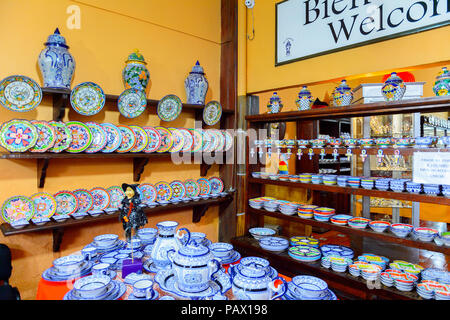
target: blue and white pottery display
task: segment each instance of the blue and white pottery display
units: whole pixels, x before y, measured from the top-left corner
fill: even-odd
[[[429,195],[436,195],[440,193],[441,191],[441,186],[437,184],[424,184],[423,187],[424,194],[425,193]]]
[[[297,297],[301,296],[307,298],[319,300],[325,297],[328,293],[328,286],[326,282],[319,278],[311,276],[295,276],[292,280],[293,287],[294,291],[290,293],[293,293]]]
[[[189,74],[185,80],[184,84],[186,92],[187,100],[187,104],[197,104],[201,105],[205,104],[205,98],[207,93],[208,87],[208,82],[205,76],[204,69],[200,65],[199,61],[197,61],[195,66],[193,66],[192,70]]]
[[[43,44],[47,47],[41,51],[38,59],[38,63],[43,79],[44,84],[43,87],[50,88],[59,88],[70,89],[75,67],[75,61],[72,55],[69,53],[65,38],[60,33],[58,27],[53,34],[49,36],[46,43]]]
[[[117,242],[119,239],[118,235],[114,234],[104,234],[102,235],[96,236],[94,239],[94,243],[96,246],[96,247],[101,249],[110,247],[117,243]]]
[[[270,114],[281,112],[283,105],[280,98],[277,94],[277,92],[274,92],[267,105],[267,107],[269,111],[268,113],[272,113]]]
[[[415,147],[420,148],[428,148],[432,146],[436,141],[436,137],[427,136],[425,137],[416,137],[415,140]]]
[[[334,106],[338,107],[342,106],[346,106],[350,105],[353,99],[353,94],[352,90],[348,85],[346,81],[347,80],[342,80],[340,85],[336,87],[332,94],[334,105]]]
[[[436,96],[445,96],[450,95],[450,73],[446,66],[442,68],[442,69],[436,78],[436,81],[433,87],[433,90]]]
[[[298,98],[296,101],[296,103],[298,110],[307,110],[311,109],[311,106],[313,102],[313,98],[310,91],[307,88],[307,86],[303,86],[303,87],[298,94]]]
[[[259,240],[259,245],[264,249],[270,251],[277,252],[281,252],[285,250],[289,247],[289,241],[286,239],[279,237],[267,236],[269,237],[263,237],[263,238]]]
[[[402,79],[398,76],[396,72],[392,72],[390,76],[385,82],[381,90],[382,94],[386,101],[397,101],[402,99],[404,94],[406,90],[406,86]]]
[[[143,298],[150,299],[154,296],[153,281],[148,279],[142,279],[135,282],[134,281],[133,288],[133,295],[137,298]]]
[[[110,277],[106,275],[91,275],[77,280],[74,284],[74,288],[82,297],[87,298],[95,298],[107,292],[107,287],[112,281]]]
[[[422,184],[413,182],[414,181],[407,181],[406,184],[406,190],[411,193],[419,194],[422,190]]]
[[[220,259],[227,258],[230,256],[233,251],[233,245],[229,243],[221,242],[215,242],[217,243],[212,243],[208,246],[214,256],[215,257]]]

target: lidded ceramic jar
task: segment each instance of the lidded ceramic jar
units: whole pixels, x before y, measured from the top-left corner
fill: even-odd
[[[352,90],[348,85],[345,79],[341,81],[340,85],[336,87],[332,94],[334,105],[338,107],[342,106],[346,106],[350,105],[353,99],[353,94]]]
[[[46,46],[41,52],[38,59],[38,63],[43,79],[44,84],[43,87],[49,88],[70,89],[75,67],[75,61],[73,57],[68,51],[69,47],[66,43],[65,38],[60,33],[58,27],[53,34],[49,35],[46,42],[43,44]]]
[[[298,98],[296,101],[296,103],[298,110],[307,110],[311,109],[311,106],[313,102],[313,98],[310,91],[307,88],[307,86],[303,86],[303,87],[298,94]]]
[[[436,81],[434,85],[433,90],[436,96],[446,96],[450,95],[450,73],[447,68],[448,67],[443,67],[441,71],[436,78]]]
[[[201,105],[205,104],[205,100],[208,88],[208,82],[205,76],[204,69],[200,64],[198,60],[194,66],[193,66],[192,70],[187,77],[184,82],[187,99],[187,104],[197,104]]]
[[[281,100],[277,93],[278,92],[274,92],[267,105],[267,107],[269,110],[268,114],[269,113],[277,113],[282,111],[283,105],[281,102]]]
[[[382,88],[382,94],[386,101],[397,101],[402,99],[406,90],[406,86],[403,81],[397,74],[396,72],[392,72],[390,76],[385,82]]]
[[[125,61],[126,65],[122,71],[122,75],[125,89],[129,89],[132,88],[137,90],[146,91],[150,78],[150,74],[146,66],[147,64],[142,54],[140,54],[138,48],[134,52],[129,55],[127,60]]]

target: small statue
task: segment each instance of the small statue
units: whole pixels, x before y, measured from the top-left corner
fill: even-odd
[[[122,184],[122,188],[126,195],[122,201],[121,211],[119,215],[119,219],[123,224],[124,229],[127,242],[131,241],[132,233],[133,229],[136,233],[139,228],[147,224],[148,220],[146,215],[140,206],[141,200],[139,192],[137,188],[138,184],[134,184],[130,185],[126,183]]]

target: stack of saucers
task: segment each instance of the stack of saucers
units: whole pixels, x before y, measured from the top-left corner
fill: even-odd
[[[314,214],[314,210],[319,207],[315,205],[302,205],[304,206],[299,206],[297,210],[298,216],[305,219],[309,219],[313,218]]]
[[[335,215],[335,209],[323,207],[319,207],[319,208],[314,209],[313,213],[314,215],[314,219],[318,221],[326,222],[330,220],[331,217]]]
[[[276,231],[270,228],[258,227],[253,228],[249,229],[249,233],[256,239],[258,240],[264,237],[271,236],[275,235]]]
[[[374,188],[375,184],[375,178],[365,177],[361,179],[361,187],[365,189],[372,190]]]
[[[294,215],[297,211],[298,206],[294,204],[290,203],[284,203],[279,205],[279,211],[284,214],[287,215]]]
[[[323,175],[319,174],[312,174],[311,178],[311,182],[314,184],[322,184],[323,182]],[[449,185],[449,189],[450,191],[450,187]]]
[[[370,219],[361,217],[356,217],[348,220],[348,225],[353,228],[358,229],[365,229],[370,221],[371,221]]]
[[[404,238],[410,234],[414,227],[411,225],[409,224],[398,223],[394,224],[390,224],[392,225],[389,227],[391,232],[397,236],[397,237]]]
[[[430,228],[422,227],[418,227],[413,229],[413,233],[415,237],[416,237],[421,241],[426,242],[430,242],[434,240],[434,239],[438,234],[438,230],[437,230]]]
[[[341,187],[347,187],[348,185],[347,183],[350,176],[344,175],[339,175],[341,176],[337,176],[337,185]]]
[[[347,183],[350,187],[355,188],[359,188],[361,183],[361,179],[360,177],[356,177],[352,176],[348,178]]]
[[[422,192],[422,184],[413,182],[414,181],[406,181],[406,190],[410,193],[418,194]]]
[[[385,221],[371,221],[370,223],[369,221],[369,226],[373,231],[381,233],[385,231],[391,224],[389,222]]]
[[[312,179],[312,174],[310,173],[304,173],[299,175],[299,181],[302,183],[311,183]]]
[[[85,276],[91,272],[92,265],[92,261],[86,261],[84,255],[78,255],[74,254],[74,255],[65,256],[54,260],[53,262],[53,266],[43,272],[42,279],[49,281],[61,281],[72,280],[76,278]]]
[[[347,225],[348,220],[352,219],[354,217],[350,215],[340,214],[338,215],[334,215],[334,216],[330,218],[330,220],[333,224],[342,225]]]
[[[277,211],[277,210],[279,206],[278,202],[274,200],[268,200],[270,201],[265,201],[263,205],[264,209],[268,211],[273,212]]]
[[[376,189],[380,190],[385,191],[389,190],[390,186],[390,181],[393,179],[387,178],[380,178],[375,180],[375,185]]]
[[[345,272],[348,266],[352,264],[353,262],[352,260],[348,258],[338,257],[330,257],[331,267],[333,271],[338,272]]]
[[[423,190],[425,194],[429,195],[433,195],[435,196],[441,193],[441,186],[437,184],[424,184],[423,186]]]
[[[406,182],[410,180],[406,179],[392,179],[390,182],[390,189],[396,192],[401,192],[405,191],[406,187]]]
[[[64,296],[64,300],[116,300],[120,298],[125,294],[126,290],[126,285],[121,281],[112,280],[109,276],[105,275],[92,275],[80,279],[75,282],[72,290],[71,290]]]
[[[337,176],[335,175],[324,175],[323,178],[323,184],[328,185],[336,185],[337,183]]]

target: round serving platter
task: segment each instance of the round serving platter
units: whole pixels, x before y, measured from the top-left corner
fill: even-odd
[[[38,138],[35,145],[28,150],[31,152],[42,153],[47,151],[52,148],[55,143],[56,139],[56,135],[54,127],[47,122],[43,121],[32,120],[31,123],[36,127],[37,133]]]
[[[186,189],[184,185],[181,181],[177,180],[170,182],[170,186],[173,192],[172,195],[172,199],[179,199],[181,200],[186,194]]]
[[[109,194],[110,198],[110,201],[109,208],[114,209],[119,209],[123,200],[125,196],[125,194],[122,188],[118,186],[112,186],[106,189]]]
[[[224,188],[224,184],[222,180],[220,178],[216,177],[213,177],[209,179],[209,181],[211,189],[211,194],[218,194],[222,192]]]
[[[38,84],[35,81],[28,77],[20,75],[14,75],[3,79],[0,83],[0,104],[5,108],[12,111],[23,112],[34,110],[41,102],[42,98],[42,90]]]
[[[84,189],[78,189],[73,191],[78,200],[78,206],[76,214],[77,213],[86,213],[93,208],[94,199],[92,195],[88,190]]]
[[[100,124],[93,122],[86,122],[85,124],[88,126],[91,132],[92,136],[92,141],[90,145],[85,151],[87,153],[95,153],[101,151],[107,144],[107,134],[104,128]]]
[[[165,96],[160,100],[159,101],[157,107],[157,113],[159,118],[164,121],[172,121],[176,119],[180,114],[182,109],[182,104],[181,100],[178,96],[171,94]]]
[[[157,197],[157,191],[154,185],[149,183],[144,183],[139,185],[139,189],[141,190],[141,195],[142,193],[145,202],[147,203],[151,203],[156,201]]]
[[[69,216],[76,212],[78,208],[78,200],[77,198],[72,192],[68,191],[60,191],[54,195],[54,197],[57,203],[57,207],[54,216],[58,217],[59,216],[65,216],[65,215]]]
[[[197,180],[197,182],[199,186],[200,191],[200,195],[206,195],[210,194],[211,190],[211,186],[209,180],[205,178],[201,178]]]
[[[172,188],[171,187],[168,183],[161,181],[157,183],[156,182],[155,186],[157,193],[157,201],[167,201],[171,200],[173,192]]]
[[[192,128],[188,129],[191,133],[193,137],[193,143],[192,152],[198,152],[202,150],[203,146],[203,136],[202,131],[204,130],[190,129]]]
[[[134,147],[129,151],[134,153],[141,152],[146,148],[149,142],[149,137],[147,133],[143,128],[139,126],[131,125],[130,128],[134,131],[136,138],[136,143]]]
[[[78,113],[82,115],[89,116],[94,115],[100,112],[104,106],[105,102],[105,94],[100,86],[92,82],[84,82],[79,84],[71,91],[70,98],[70,102],[73,109]]]
[[[35,194],[30,197],[34,204],[34,212],[33,219],[37,219],[50,218],[56,212],[56,208],[57,204],[55,198],[51,194],[43,192],[40,192]]]
[[[136,136],[132,128],[126,125],[117,125],[117,128],[121,131],[122,135],[122,141],[120,145],[116,150],[116,152],[121,153],[123,153],[128,152],[132,150],[136,143]]]
[[[56,136],[56,139],[54,145],[48,150],[51,152],[55,153],[59,153],[67,149],[71,145],[72,139],[71,131],[64,122],[58,121],[49,121],[50,125],[54,128]]]
[[[6,122],[2,125],[0,129],[0,141],[2,146],[11,152],[24,152],[35,146],[38,139],[38,133],[36,128],[30,121],[24,120],[15,120],[17,119]]]
[[[99,187],[97,187],[90,190],[90,192],[93,197],[93,203],[92,210],[95,211],[102,211],[108,208],[108,207],[110,203],[110,196],[108,192],[105,188]]]
[[[135,118],[141,115],[145,111],[147,104],[147,100],[146,96],[145,91],[131,88],[123,91],[119,97],[118,102],[118,110],[124,117],[129,118]]]
[[[110,153],[115,151],[121,146],[123,137],[122,132],[118,127],[110,123],[102,123],[101,125],[102,127],[105,131],[107,135],[107,142],[105,146],[101,151],[104,153]]]
[[[184,183],[186,190],[186,196],[191,198],[196,197],[198,197],[200,193],[200,187],[198,183],[195,180],[189,179],[184,182]]]
[[[70,146],[66,150],[67,152],[74,153],[79,153],[85,151],[91,145],[92,141],[92,134],[88,126],[82,122],[76,121],[70,121],[66,122],[67,128],[71,131],[72,140]]]
[[[29,221],[33,216],[35,211],[34,202],[30,198],[23,196],[14,196],[9,198],[3,203],[1,212],[3,220],[11,224],[20,222],[21,221]]]
[[[222,108],[219,102],[217,101],[209,101],[205,106],[203,112],[203,120],[206,124],[211,126],[214,125],[219,122],[222,114]]]

